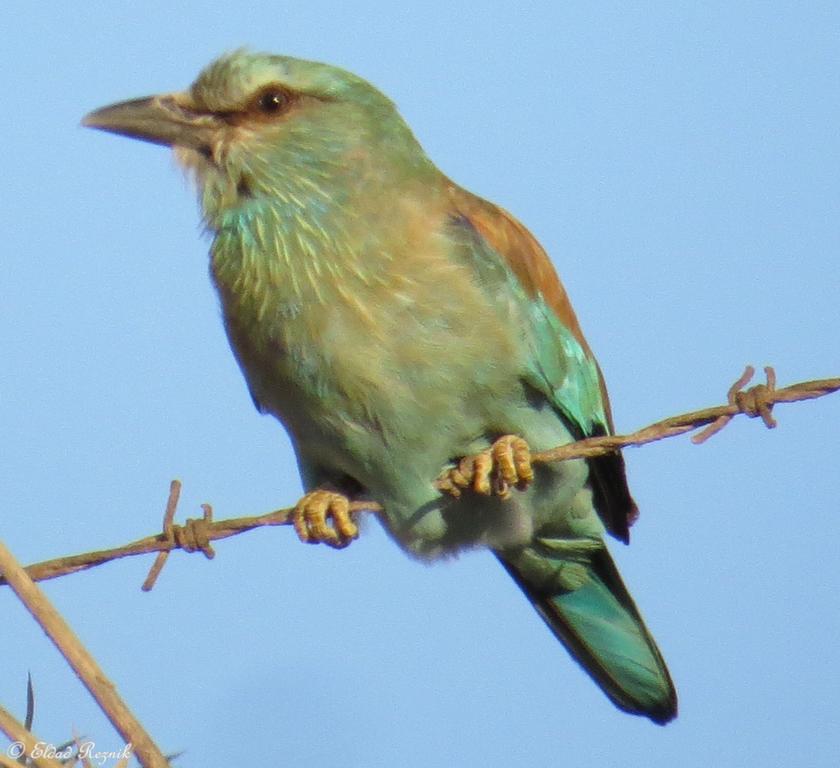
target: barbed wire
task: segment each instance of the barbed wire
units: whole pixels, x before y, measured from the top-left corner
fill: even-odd
[[[0,583],[10,586],[68,661],[142,764],[148,768],[164,768],[170,764],[125,704],[93,658],[33,581],[50,579],[94,567],[112,560],[154,552],[158,554],[143,585],[145,591],[152,588],[171,551],[181,549],[188,552],[201,551],[208,559],[216,555],[211,542],[261,527],[292,524],[294,508],[280,509],[264,515],[214,521],[210,505],[204,503],[202,518],[188,520],[182,525],[174,523],[182,484],[175,479],[171,484],[165,511],[162,532],[120,547],[50,560],[22,568],[0,541]],[[687,413],[665,419],[629,434],[590,438],[532,454],[531,463],[544,463],[594,457],[701,429],[691,440],[701,444],[722,429],[738,414],[761,418],[768,429],[777,426],[771,411],[776,403],[801,401],[823,396],[840,389],[840,378],[804,382],[776,390],[775,371],[765,367],[766,383],[742,390],[753,376],[754,370],[748,366],[744,373],[729,389],[726,405]],[[27,714],[27,723],[20,723],[0,706],[0,730],[20,745],[21,755],[33,755],[25,763],[45,768],[57,768],[64,763],[36,753],[39,740],[30,732],[31,712]],[[382,506],[374,501],[356,501],[349,506],[353,513],[382,511]],[[0,754],[0,765],[10,766],[21,764]],[[128,757],[119,761],[118,768],[127,766]],[[464,462],[475,462],[478,457],[465,457]],[[439,479],[438,486],[446,491],[445,482]],[[73,764],[79,763],[79,753],[74,756]],[[81,765],[91,765],[84,758]]]
[[[691,439],[696,444],[704,442],[725,427],[736,415],[743,414],[751,418],[760,417],[769,429],[777,426],[771,411],[776,404],[797,402],[822,397],[840,389],[840,377],[802,382],[777,389],[775,373],[772,367],[765,367],[766,382],[743,390],[755,372],[749,365],[742,376],[729,388],[727,404],[690,412],[667,418],[631,433],[588,438],[532,454],[531,463],[545,463],[600,456],[618,451],[629,446],[639,446],[706,427]],[[52,559],[28,566],[25,570],[34,581],[48,580],[91,568],[113,560],[157,552],[157,557],[142,587],[146,592],[152,588],[171,551],[179,549],[189,552],[201,551],[209,560],[216,555],[211,543],[258,528],[292,524],[293,508],[280,509],[261,515],[214,521],[211,505],[202,504],[203,516],[180,525],[174,522],[181,486],[180,481],[172,480],[163,520],[163,531],[119,547]],[[350,511],[355,514],[363,512],[380,513],[384,507],[372,500],[351,502]],[[7,583],[0,577],[0,586]]]

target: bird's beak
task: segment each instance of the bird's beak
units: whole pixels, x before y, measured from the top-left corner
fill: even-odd
[[[121,102],[98,109],[85,116],[82,121],[83,126],[89,127],[166,146],[174,146],[190,148],[208,154],[216,141],[220,128],[220,120],[212,114],[199,111],[192,106],[190,98],[185,94],[175,94],[161,95]]]

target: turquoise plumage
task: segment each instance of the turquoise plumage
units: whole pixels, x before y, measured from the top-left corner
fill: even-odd
[[[240,51],[214,61],[186,92],[120,103],[91,113],[84,121],[89,126],[174,147],[178,159],[196,178],[205,224],[213,236],[211,272],[220,297],[227,333],[257,408],[280,419],[292,438],[307,494],[296,507],[295,526],[302,540],[346,546],[358,533],[347,506],[353,498],[374,499],[383,505],[382,521],[393,538],[410,554],[428,560],[476,547],[491,548],[566,648],[621,709],[664,723],[676,715],[676,695],[666,665],[615,568],[603,541],[605,531],[626,542],[637,510],[628,491],[621,455],[532,467],[528,453],[613,430],[602,376],[549,259],[526,229],[505,212],[454,184],[432,164],[390,101],[363,79],[329,65]]]

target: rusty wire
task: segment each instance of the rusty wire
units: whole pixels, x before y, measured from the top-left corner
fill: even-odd
[[[632,433],[589,438],[533,454],[532,463],[544,463],[605,455],[629,446],[639,446],[706,427],[691,439],[696,444],[704,442],[723,428],[737,415],[743,414],[752,418],[760,417],[769,429],[777,426],[771,411],[776,404],[802,401],[824,396],[840,389],[840,378],[807,381],[777,389],[775,373],[771,367],[765,368],[766,383],[742,390],[754,374],[753,368],[748,366],[744,373],[729,389],[727,404],[687,413],[664,419]],[[120,558],[156,552],[158,555],[143,586],[144,590],[151,590],[171,550],[200,551],[208,558],[215,556],[210,542],[237,535],[256,528],[291,524],[293,508],[280,509],[263,515],[213,521],[211,505],[203,504],[203,518],[188,519],[183,526],[173,523],[180,491],[180,481],[174,480],[171,484],[164,518],[163,531],[120,547],[53,559],[28,566],[26,570],[34,581],[51,579],[84,570]],[[382,511],[382,506],[375,501],[355,501],[350,508],[353,513]]]

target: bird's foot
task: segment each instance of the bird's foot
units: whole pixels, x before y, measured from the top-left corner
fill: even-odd
[[[344,548],[354,539],[358,537],[358,528],[350,513],[350,501],[345,495],[326,490],[318,490],[308,493],[299,500],[292,513],[292,519],[297,535],[303,543],[324,543],[334,548]]]
[[[460,497],[462,489],[470,488],[477,493],[484,495],[496,495],[503,499],[510,497],[512,486],[523,491],[534,478],[529,445],[523,438],[515,435],[505,435],[494,442],[489,450],[461,459],[457,466],[443,472],[437,481],[437,487],[443,492],[449,493],[456,498]]]

